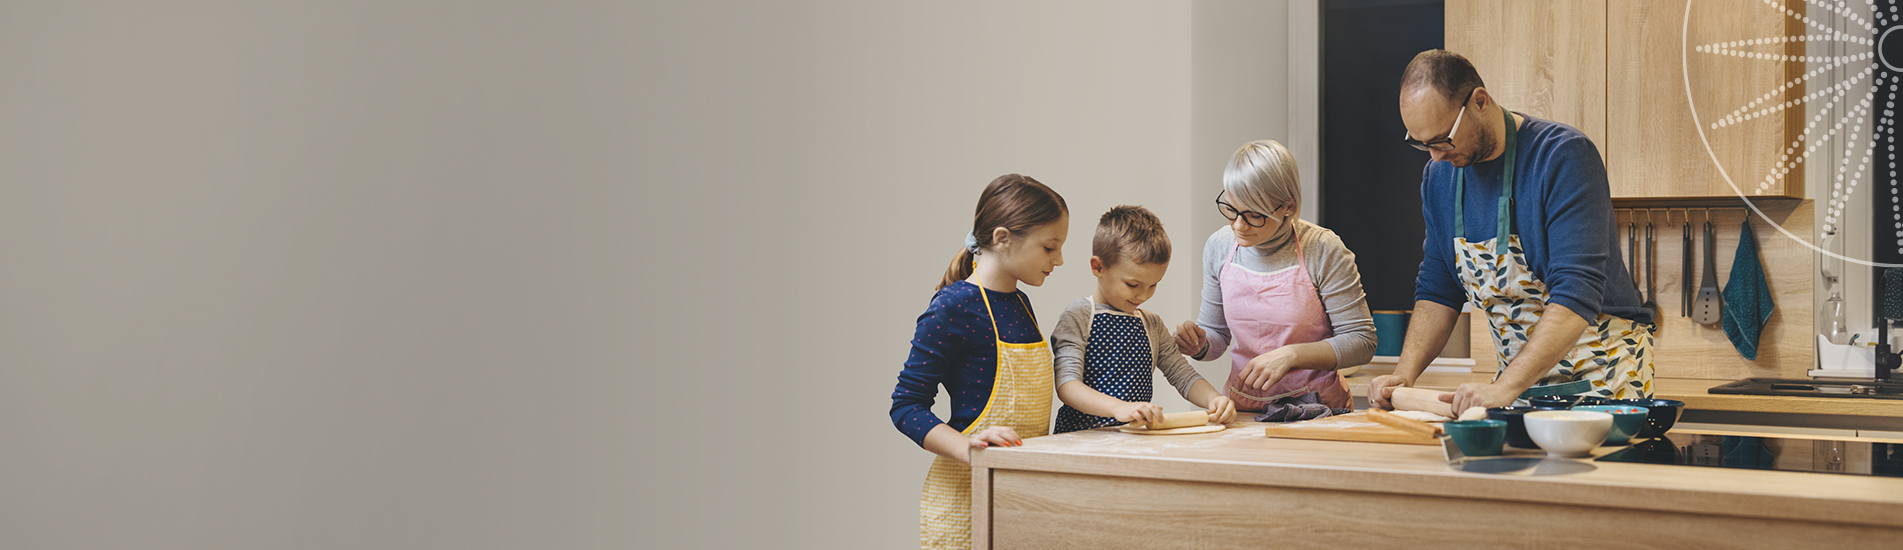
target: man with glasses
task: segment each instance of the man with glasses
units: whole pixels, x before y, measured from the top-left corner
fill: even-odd
[[[1498,365],[1493,382],[1463,384],[1450,396],[1454,411],[1510,405],[1517,399],[1543,395],[1590,395],[1616,399],[1651,397],[1653,311],[1645,307],[1620,256],[1606,170],[1594,143],[1571,126],[1511,112],[1494,101],[1471,62],[1456,53],[1432,49],[1417,56],[1404,71],[1399,104],[1405,128],[1404,143],[1431,154],[1420,185],[1426,229],[1413,314],[1395,373],[1371,380],[1368,397],[1373,405],[1390,409],[1393,388],[1411,385],[1444,345],[1464,303],[1488,320],[1484,328],[1475,319],[1475,330],[1489,330]],[[1476,361],[1486,361],[1483,349],[1475,349]]]

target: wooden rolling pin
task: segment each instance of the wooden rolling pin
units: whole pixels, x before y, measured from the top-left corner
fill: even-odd
[[[1449,393],[1415,388],[1400,387],[1394,390],[1390,401],[1396,410],[1407,410],[1428,412],[1448,417],[1454,417],[1451,404],[1441,401],[1440,397]],[[1459,420],[1479,420],[1487,418],[1485,407],[1470,407],[1457,416]]]
[[[1403,417],[1382,409],[1372,409],[1369,413],[1370,418],[1378,423],[1429,438],[1435,438],[1441,435],[1441,429],[1423,422]]]
[[[1151,423],[1147,428],[1155,430],[1188,427],[1207,425],[1210,419],[1208,411],[1190,411],[1188,412],[1166,413],[1160,421]]]
[[[1395,410],[1407,410],[1428,412],[1451,418],[1455,416],[1449,403],[1440,400],[1440,396],[1449,393],[1423,389],[1406,387],[1398,387],[1393,390],[1390,401]]]

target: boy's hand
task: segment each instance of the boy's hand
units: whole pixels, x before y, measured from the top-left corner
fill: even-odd
[[[1220,424],[1225,424],[1235,418],[1236,414],[1236,409],[1233,401],[1229,397],[1218,395],[1211,399],[1207,409],[1212,422]]]
[[[1149,426],[1153,422],[1162,421],[1163,413],[1160,407],[1148,402],[1133,402],[1118,406],[1114,418],[1117,420],[1145,427]]]
[[[1185,321],[1178,326],[1174,334],[1174,338],[1178,351],[1187,356],[1195,357],[1203,353],[1208,346],[1207,336],[1203,329],[1196,324],[1194,320]]]

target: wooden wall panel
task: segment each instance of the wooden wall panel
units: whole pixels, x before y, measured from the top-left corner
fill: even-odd
[[[1599,144],[1602,156],[1608,153],[1603,145],[1608,137],[1606,81],[1606,0],[1448,0],[1445,4],[1445,49],[1464,55],[1475,65],[1490,94],[1508,109],[1574,126]]]

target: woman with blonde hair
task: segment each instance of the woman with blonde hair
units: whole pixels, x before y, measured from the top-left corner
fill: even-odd
[[[1272,140],[1250,142],[1237,150],[1224,171],[1224,189],[1216,199],[1217,210],[1231,223],[1208,237],[1203,253],[1204,277],[1199,318],[1181,323],[1174,335],[1178,349],[1198,361],[1219,356],[1233,341],[1232,368],[1223,389],[1240,410],[1262,411],[1288,398],[1323,404],[1330,410],[1351,409],[1350,396],[1336,369],[1366,364],[1373,356],[1377,340],[1354,257],[1334,232],[1300,219],[1301,191],[1296,163],[1286,148]]]

